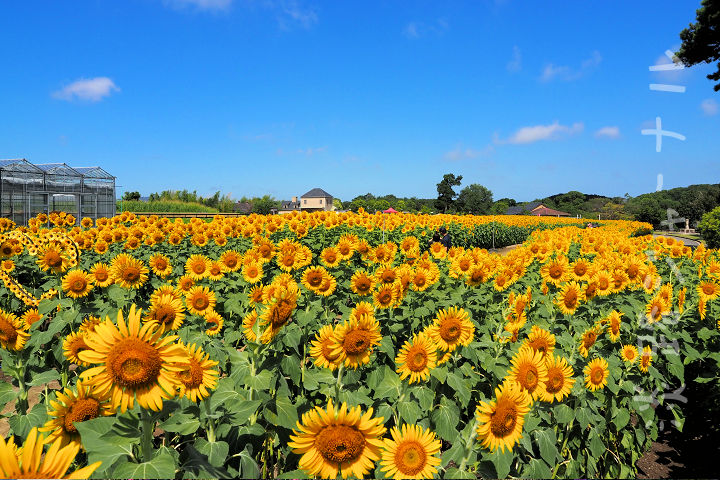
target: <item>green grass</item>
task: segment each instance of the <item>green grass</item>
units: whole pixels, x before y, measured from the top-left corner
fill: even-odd
[[[136,212],[168,212],[217,213],[218,210],[199,203],[174,201],[155,201],[151,202],[137,201],[117,201],[117,208],[118,214],[123,211]]]

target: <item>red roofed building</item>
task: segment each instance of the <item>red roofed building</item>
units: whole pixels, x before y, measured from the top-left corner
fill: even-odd
[[[544,205],[540,205],[529,212],[530,214],[536,216],[545,216],[566,217],[570,217],[571,214],[546,207]]]

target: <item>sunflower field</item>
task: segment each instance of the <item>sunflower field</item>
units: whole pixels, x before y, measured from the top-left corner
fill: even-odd
[[[582,220],[533,217],[359,214],[326,212],[189,221],[124,214],[95,223],[63,214],[40,215],[23,228],[0,218],[0,353],[2,377],[0,384],[0,477],[223,478],[322,478],[635,477],[636,463],[664,428],[682,429],[687,409],[705,408],[717,413],[720,355],[720,252],[700,246],[693,250],[674,239],[647,235],[649,224],[613,220],[588,230]],[[704,383],[712,393],[702,405],[687,403],[685,393]],[[452,249],[428,240],[443,225],[454,239]],[[486,249],[516,244],[504,256]]]

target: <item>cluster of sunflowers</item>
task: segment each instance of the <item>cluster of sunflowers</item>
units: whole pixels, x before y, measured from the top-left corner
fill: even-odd
[[[239,379],[231,359],[238,350],[250,352],[254,367],[293,353],[302,372],[317,371],[336,376],[335,393],[305,392],[304,386],[290,381],[291,402],[305,409],[295,428],[286,431],[283,458],[295,461],[306,474],[329,478],[367,475],[379,463],[376,473],[398,478],[428,478],[447,471],[440,454],[467,469],[500,453],[528,460],[528,423],[535,432],[541,415],[559,406],[591,405],[609,391],[629,410],[636,407],[617,393],[633,381],[649,388],[667,379],[670,358],[640,341],[639,330],[673,322],[685,328],[706,329],[720,295],[720,256],[701,246],[694,250],[671,238],[630,235],[643,225],[632,222],[613,222],[587,231],[571,220],[506,217],[340,214],[326,212],[188,221],[125,213],[111,219],[82,220],[79,227],[69,215],[38,216],[26,227],[6,228],[0,239],[3,262],[1,275],[7,292],[26,306],[22,314],[0,311],[0,346],[20,355],[33,335],[45,333],[64,312],[78,312],[59,337],[63,357],[76,370],[49,401],[48,421],[39,426],[51,442],[83,447],[76,424],[98,417],[121,415],[135,407],[160,413],[166,400],[182,396],[193,402],[209,399],[219,382]],[[439,243],[428,244],[428,234],[444,223],[470,241],[479,226],[502,221],[510,226],[537,230],[524,243],[503,256],[471,244],[448,249]],[[372,395],[386,366],[397,378],[400,402],[427,395],[426,407],[407,418]],[[443,449],[439,437],[449,442],[452,429],[464,430],[463,421],[474,430],[461,455]],[[273,432],[280,430],[260,404],[250,418]],[[259,458],[266,460],[280,440],[261,441]],[[276,364],[271,373],[279,385],[291,377]],[[587,432],[579,428],[566,434],[586,439]],[[353,386],[342,384],[343,372],[355,379]],[[251,385],[246,401],[259,402]],[[558,472],[550,457],[542,460]],[[126,321],[121,308],[130,308]]]

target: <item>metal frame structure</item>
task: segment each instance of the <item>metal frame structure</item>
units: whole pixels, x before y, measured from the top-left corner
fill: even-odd
[[[33,164],[24,159],[0,160],[0,216],[8,218],[18,224],[27,224],[29,219],[41,213],[47,214],[53,211],[64,211],[73,215],[78,223],[84,218],[97,218],[115,216],[116,209],[115,177],[99,167],[71,167],[63,163]]]

